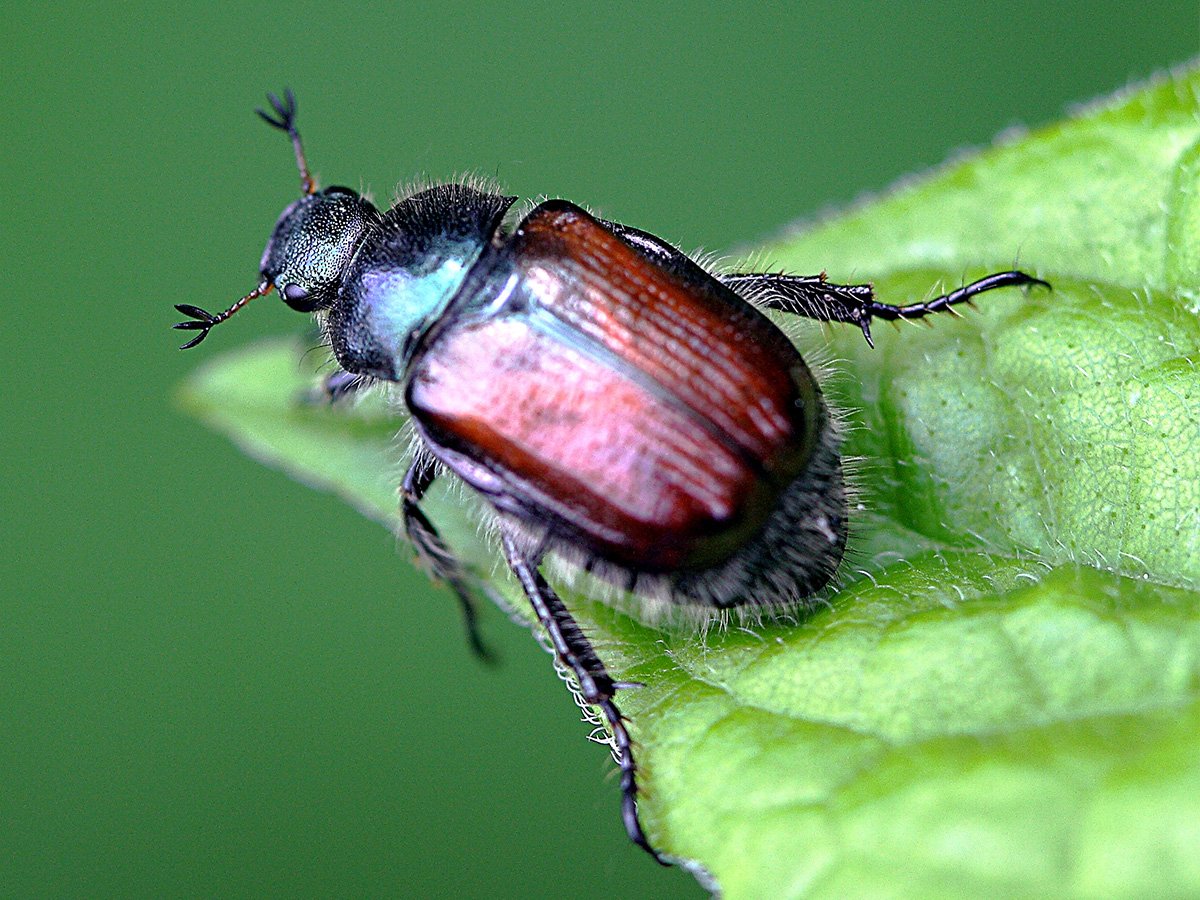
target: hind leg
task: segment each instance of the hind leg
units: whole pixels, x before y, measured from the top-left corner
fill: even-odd
[[[859,325],[869,345],[874,346],[870,331],[870,322],[875,319],[890,321],[902,319],[918,319],[930,314],[947,310],[960,303],[968,303],[984,292],[1009,286],[1038,286],[1050,288],[1049,283],[1019,271],[1007,271],[990,275],[934,299],[903,306],[896,306],[876,302],[871,284],[843,285],[826,282],[824,276],[803,276],[763,273],[750,273],[719,275],[719,280],[744,296],[751,296],[765,307],[821,321],[845,322]]]
[[[669,864],[650,844],[643,831],[637,814],[637,770],[632,751],[632,742],[623,717],[613,700],[620,684],[613,681],[590,643],[561,600],[538,571],[538,561],[524,554],[509,534],[503,534],[503,545],[507,561],[520,582],[541,625],[545,628],[557,657],[575,676],[584,700],[601,712],[612,734],[621,772],[622,818],[629,838],[662,865]]]

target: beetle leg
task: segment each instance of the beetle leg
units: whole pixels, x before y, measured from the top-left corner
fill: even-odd
[[[340,370],[325,377],[323,381],[323,388],[332,403],[352,395],[369,385],[369,380],[344,370]]]
[[[632,751],[632,742],[623,717],[612,698],[622,685],[613,681],[589,641],[564,604],[538,571],[537,563],[519,550],[510,535],[504,534],[502,538],[506,558],[529,600],[540,623],[545,628],[557,656],[574,674],[585,702],[599,710],[611,731],[619,759],[622,796],[622,817],[629,838],[662,865],[671,864],[653,848],[642,829],[637,812],[637,770]]]
[[[343,400],[354,396],[371,385],[371,379],[339,369],[323,378],[320,386],[313,387],[306,394],[304,398],[309,404],[336,404]]]
[[[417,458],[410,464],[403,481],[401,511],[405,535],[415,549],[420,563],[428,568],[435,579],[445,581],[456,595],[461,607],[469,645],[476,656],[486,662],[495,662],[495,656],[483,641],[479,629],[476,605],[468,586],[465,573],[460,562],[445,545],[433,524],[420,508],[420,502],[437,476],[436,467],[427,461]]]
[[[948,309],[959,303],[970,302],[978,295],[997,288],[1015,286],[1039,286],[1050,288],[1049,283],[1016,270],[993,274],[930,300],[903,306],[895,306],[876,302],[871,284],[845,285],[829,283],[822,276],[801,276],[766,273],[739,273],[716,276],[728,287],[765,307],[821,321],[847,322],[859,325],[869,345],[874,346],[869,326],[873,319],[889,320],[916,319]]]

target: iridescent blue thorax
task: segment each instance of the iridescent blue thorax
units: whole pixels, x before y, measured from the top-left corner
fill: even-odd
[[[404,347],[440,313],[462,284],[467,272],[483,250],[483,242],[444,241],[409,264],[387,266],[374,258],[379,246],[374,241],[364,245],[350,270],[337,305],[331,315],[339,315],[339,330],[346,329],[345,338],[334,346],[344,369],[396,381],[404,367]],[[384,248],[384,258],[394,257]],[[354,369],[347,365],[347,359],[353,360]]]
[[[337,300],[329,312],[328,331],[337,360],[346,371],[394,381],[402,380],[407,363],[406,355],[416,339],[438,317],[462,285],[470,269],[491,240],[513,198],[481,192],[460,184],[447,184],[428,189],[398,202],[363,238],[346,273]],[[446,209],[458,210],[458,215],[447,218]]]

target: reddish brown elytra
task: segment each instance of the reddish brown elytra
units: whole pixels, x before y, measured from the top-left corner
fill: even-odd
[[[766,318],[702,271],[692,278],[665,271],[581,210],[565,202],[549,202],[528,215],[511,241],[512,270],[525,300],[508,299],[506,313],[458,317],[420,346],[409,368],[408,406],[424,434],[438,446],[455,448],[523,483],[527,507],[538,497],[537,523],[571,531],[573,550],[659,580],[658,591],[670,591],[670,573],[711,569],[754,540],[775,508],[780,487],[792,484],[807,466],[824,414],[817,388],[798,352]],[[840,487],[830,483],[827,530],[837,532],[842,505]],[[680,601],[711,603],[716,597],[679,597]],[[840,558],[840,543],[820,556]]]

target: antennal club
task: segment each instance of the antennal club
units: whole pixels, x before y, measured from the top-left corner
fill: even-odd
[[[196,346],[202,342],[214,326],[228,319],[252,300],[265,295],[272,290],[272,285],[265,280],[255,290],[238,300],[223,312],[214,315],[203,309],[189,304],[175,304],[176,310],[185,315],[190,316],[191,320],[177,323],[172,327],[179,330],[199,330],[199,334],[178,349],[185,350]]]
[[[274,116],[259,108],[254,111],[271,126],[285,132],[291,139],[301,177],[302,192],[306,195],[313,195],[317,189],[316,183],[309,173],[303,150],[301,139],[295,124],[297,108],[295,98],[291,88],[286,88],[282,102],[275,94],[268,92],[267,99],[275,114]]]

